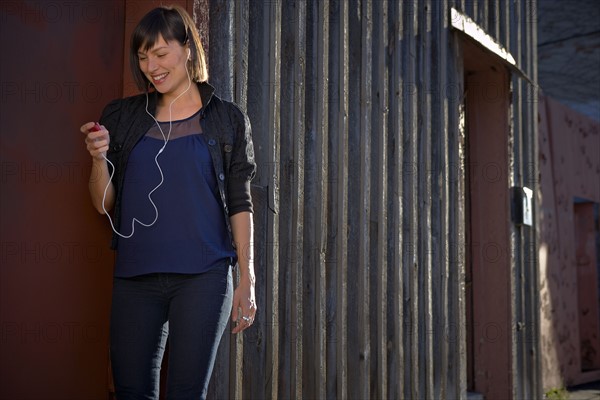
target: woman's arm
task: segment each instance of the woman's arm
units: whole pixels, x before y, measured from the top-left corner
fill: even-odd
[[[98,131],[93,131],[94,123],[90,122],[83,125],[80,129],[86,136],[85,141],[87,149],[92,157],[92,166],[89,181],[89,189],[93,205],[99,213],[104,214],[103,204],[104,192],[108,184],[108,187],[104,203],[104,207],[108,212],[112,209],[115,199],[114,187],[111,181],[109,185],[110,175],[107,163],[104,156],[108,150],[110,140],[108,131],[103,127]]]
[[[252,325],[257,310],[255,296],[255,279],[253,254],[253,226],[252,213],[248,212],[239,212],[230,217],[234,240],[236,244],[238,258],[239,278],[239,283],[234,293],[232,316],[232,321],[238,321],[237,325],[232,331],[232,333],[237,333],[242,331]],[[237,312],[241,308],[241,315]]]

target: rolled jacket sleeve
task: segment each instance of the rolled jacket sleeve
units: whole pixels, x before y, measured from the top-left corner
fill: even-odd
[[[250,120],[240,109],[234,106],[235,120],[235,138],[232,151],[231,160],[227,185],[229,208],[229,212],[230,216],[243,211],[253,212],[253,208],[250,188],[251,182],[255,175],[256,171],[256,167],[252,137]]]

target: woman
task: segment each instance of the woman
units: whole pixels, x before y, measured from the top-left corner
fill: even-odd
[[[256,311],[254,287],[252,205],[250,194],[250,182],[256,172],[249,120],[238,107],[217,97],[208,83],[204,53],[197,31],[190,16],[179,6],[156,8],[145,15],[131,35],[130,65],[136,83],[144,94],[114,101],[107,105],[98,124],[89,122],[80,127],[93,162],[89,185],[93,205],[99,212],[108,216],[114,231],[112,246],[117,252],[111,314],[111,358],[117,399],[158,399],[160,367],[167,338],[169,338],[167,397],[171,399],[192,399],[205,398],[219,343],[230,315],[236,324],[231,333],[238,333],[252,325]],[[233,292],[232,269],[238,263],[239,284]]]

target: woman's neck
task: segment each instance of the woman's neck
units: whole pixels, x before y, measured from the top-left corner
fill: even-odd
[[[188,90],[187,87],[180,91],[176,93],[163,94],[159,95],[157,107],[160,108],[168,108],[173,102],[173,107],[177,106],[178,108],[182,108],[195,107],[202,104],[202,102],[198,87],[196,84],[192,83]]]
[[[187,92],[180,96],[181,92],[173,95],[159,95],[155,117],[159,120],[168,120],[169,116],[173,120],[182,119],[186,118],[198,111],[202,106],[202,100],[196,83],[192,85]],[[174,103],[173,100],[177,100]]]

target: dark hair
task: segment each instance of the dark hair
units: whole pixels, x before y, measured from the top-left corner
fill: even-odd
[[[208,78],[208,74],[205,56],[198,32],[191,17],[182,7],[175,5],[158,7],[147,13],[138,24],[132,33],[130,49],[130,66],[134,81],[140,90],[147,91],[150,83],[140,69],[138,51],[140,50],[146,51],[154,46],[158,40],[160,35],[167,41],[175,40],[183,46],[188,45],[191,52],[188,66],[191,78],[194,82],[205,82]]]

